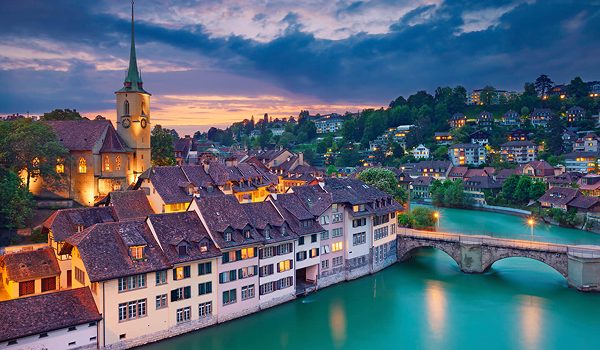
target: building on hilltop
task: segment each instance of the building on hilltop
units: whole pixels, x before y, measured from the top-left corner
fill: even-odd
[[[466,116],[464,114],[460,113],[456,113],[450,118],[449,123],[452,128],[459,128],[465,125],[467,120]]]
[[[479,144],[473,143],[467,144],[458,144],[451,146],[448,150],[448,156],[454,167],[468,164],[478,166],[486,162],[486,150],[485,146]]]
[[[500,125],[505,126],[512,127],[520,125],[521,123],[520,117],[521,117],[519,113],[513,110],[509,110],[503,114]]]
[[[536,159],[538,150],[537,145],[530,141],[510,141],[501,145],[501,154],[502,160],[511,163],[528,163]]]

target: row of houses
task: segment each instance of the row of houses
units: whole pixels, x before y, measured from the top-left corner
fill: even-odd
[[[73,302],[89,306],[87,315],[71,314],[72,324],[83,318],[98,331],[92,336],[80,325],[70,335],[78,345],[115,349],[133,347],[230,320],[294,299],[297,295],[376,272],[396,262],[396,215],[404,209],[390,196],[358,180],[333,178],[316,185],[292,186],[285,194],[271,194],[262,202],[240,203],[234,195],[221,194],[216,197],[192,197],[184,211],[155,214],[142,191],[113,192],[99,207],[59,210],[43,226],[49,237],[48,248],[2,257],[29,263],[48,261],[51,267],[26,276],[6,274],[12,284],[26,286],[33,280],[33,287],[21,287],[17,298],[22,304],[31,303],[32,299],[65,292],[85,293],[88,299]],[[51,325],[40,325],[32,321],[26,332],[14,333],[0,326],[0,347],[19,348],[24,345],[61,343],[57,348],[66,348],[62,335],[40,337]],[[41,288],[46,282],[37,282],[50,277],[55,278],[55,288],[51,290]],[[20,269],[19,265],[11,264],[9,270]],[[41,308],[51,308],[42,303]]]

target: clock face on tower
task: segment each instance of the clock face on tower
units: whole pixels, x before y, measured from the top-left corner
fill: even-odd
[[[125,128],[129,128],[131,124],[131,122],[129,118],[124,118],[122,122],[123,127]]]
[[[142,118],[140,122],[140,124],[142,128],[146,128],[147,124],[147,120],[144,118]]]

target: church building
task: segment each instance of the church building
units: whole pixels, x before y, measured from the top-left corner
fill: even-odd
[[[62,181],[55,183],[47,183],[40,178],[32,181],[31,190],[34,195],[47,198],[69,198],[89,207],[112,191],[125,190],[136,182],[139,175],[151,167],[151,148],[150,93],[144,90],[142,81],[137,65],[134,36],[133,7],[132,9],[132,25],[129,69],[122,88],[116,92],[117,108],[116,130],[110,120],[89,120],[47,121],[57,134],[59,142],[69,150],[71,160],[57,166],[57,172],[63,174]]]

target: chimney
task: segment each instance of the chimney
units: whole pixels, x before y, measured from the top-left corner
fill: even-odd
[[[208,160],[204,160],[202,164],[205,172],[208,174],[208,173],[210,166],[209,162]]]
[[[299,152],[299,165],[304,165],[304,161],[303,152]]]

